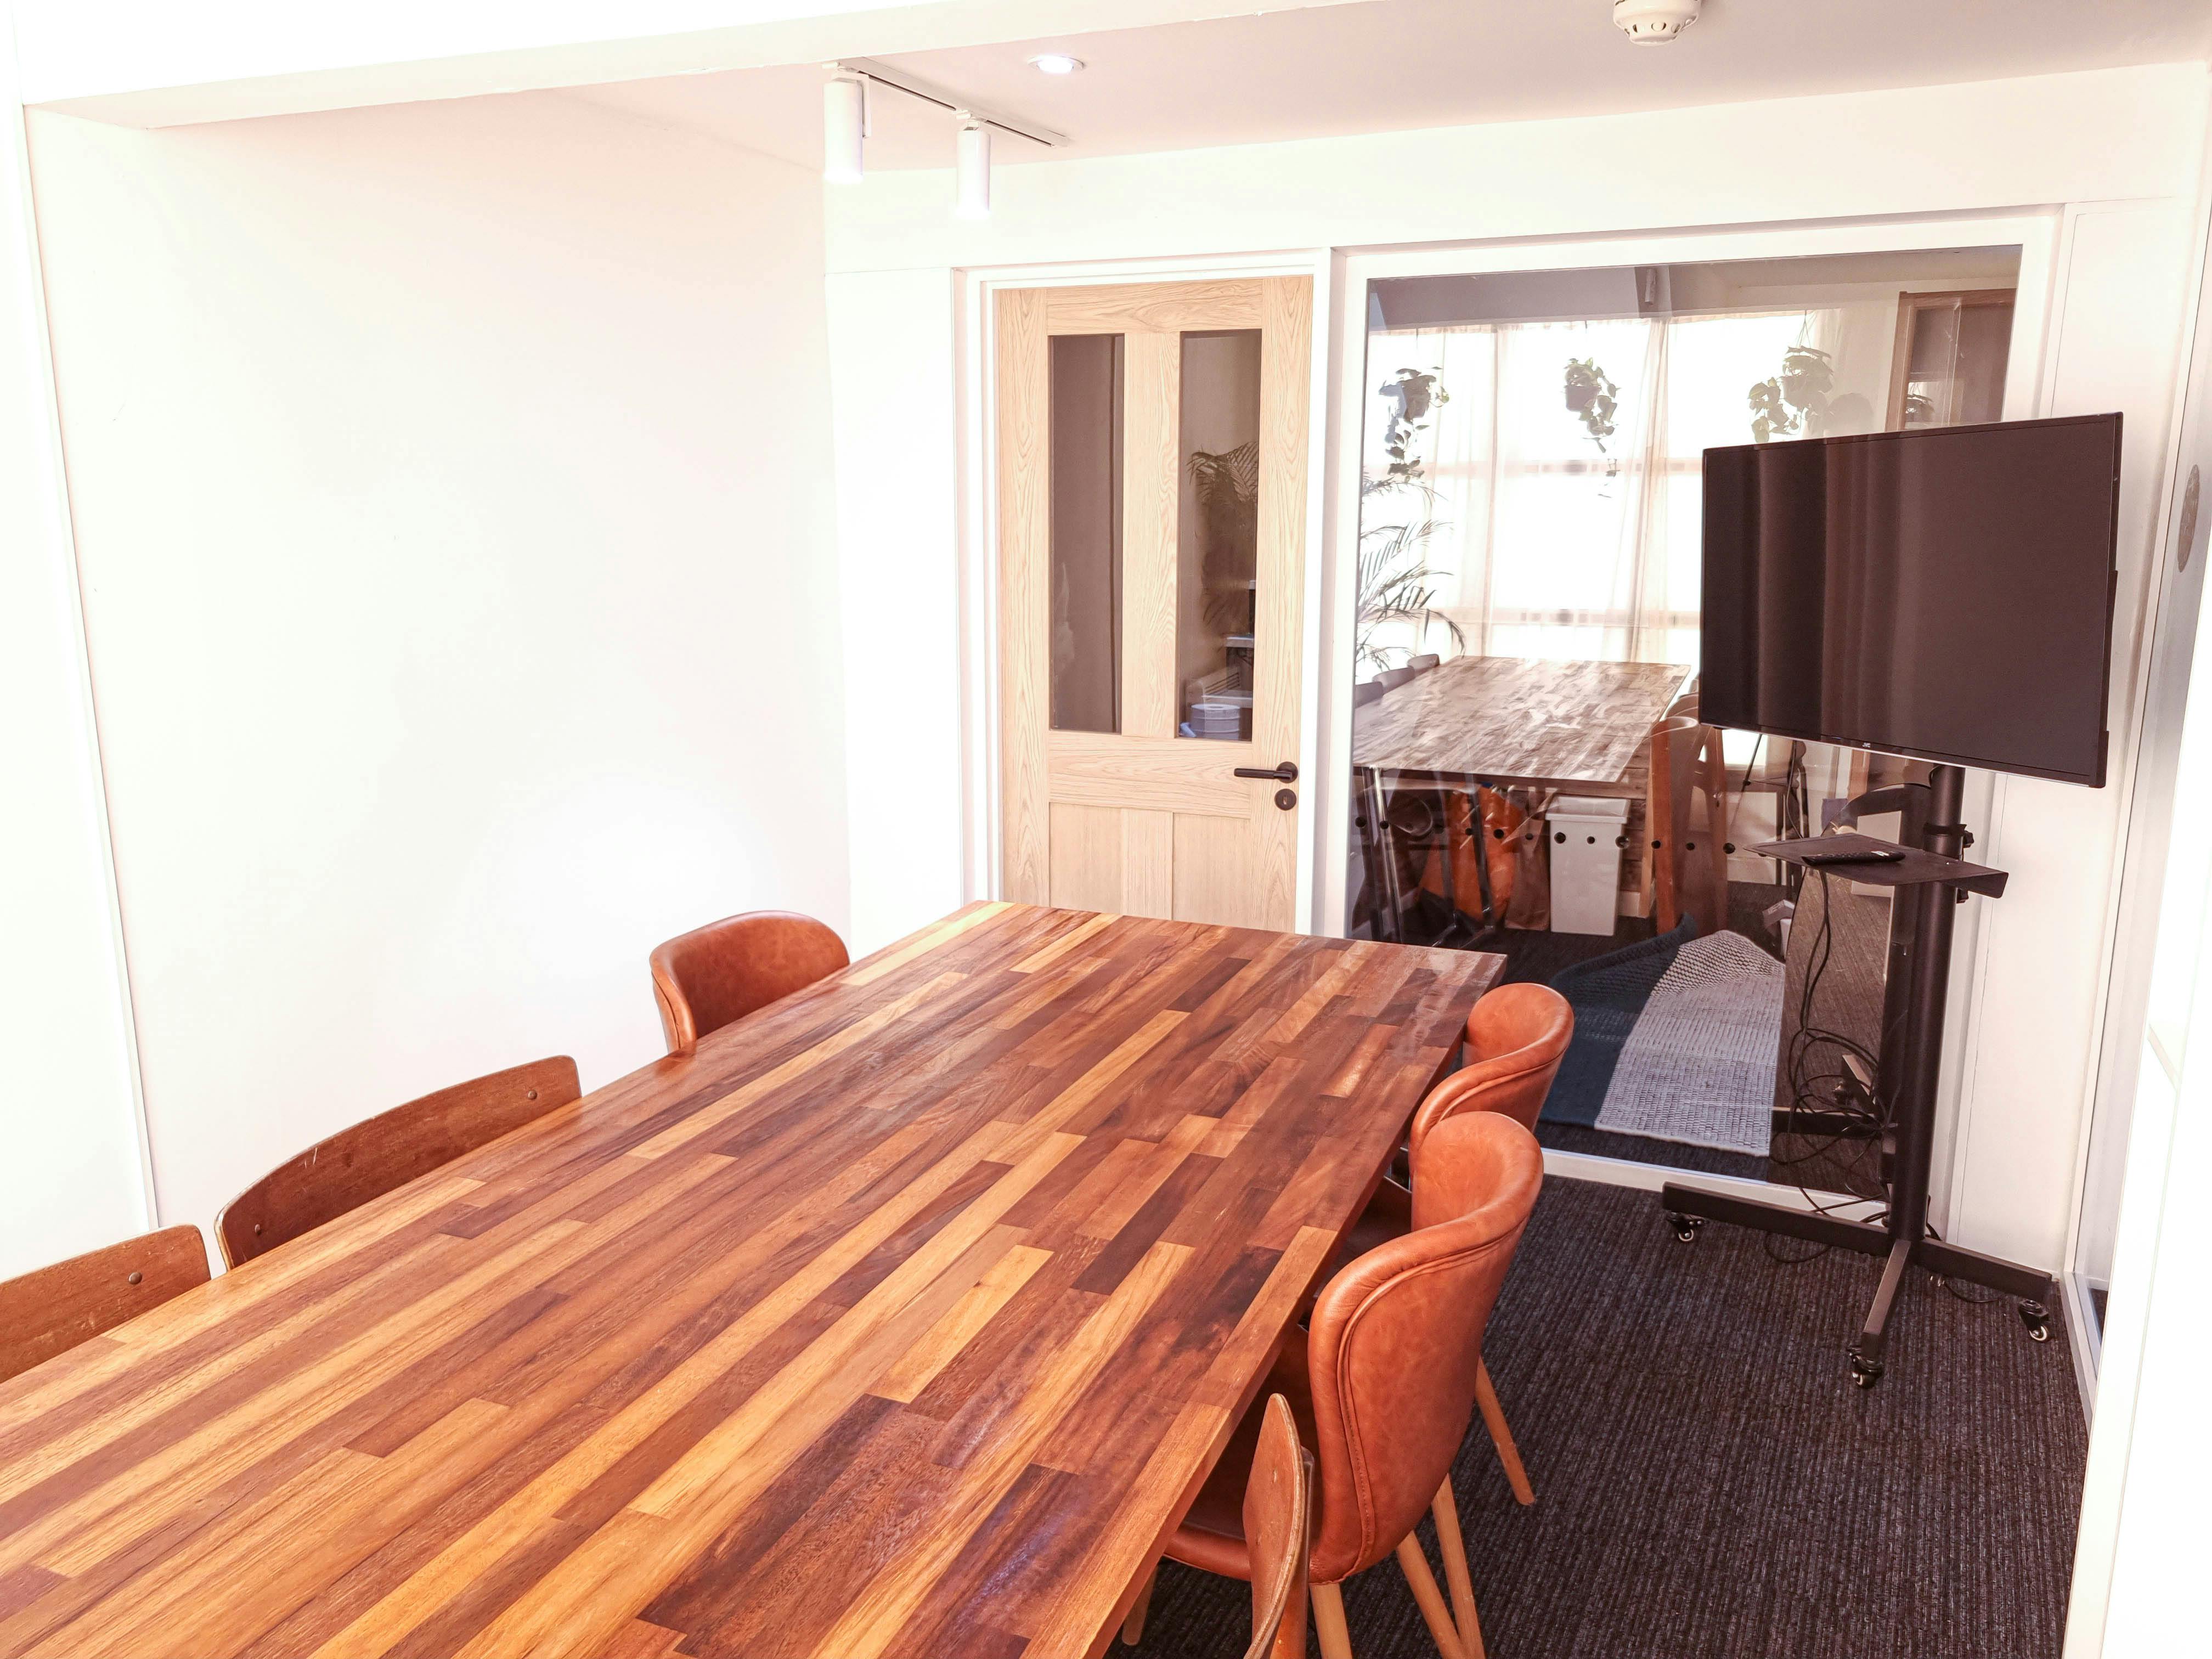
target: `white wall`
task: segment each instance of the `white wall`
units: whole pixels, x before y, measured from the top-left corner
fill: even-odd
[[[0,1278],[143,1231],[152,1218],[137,1118],[127,1000],[57,427],[21,119],[8,87],[13,59],[0,39]]]
[[[2182,265],[2207,115],[2203,67],[2179,65],[1582,119],[1510,124],[1001,168],[990,222],[954,220],[942,173],[884,174],[830,194],[827,241],[833,283],[871,276],[912,305],[932,302],[945,276],[1018,269],[1035,281],[1100,262],[1154,260],[1163,275],[1197,261],[1333,245],[1339,249],[1555,239],[1560,265],[1579,264],[1573,239],[1640,232],[2064,210],[2037,406],[2042,413],[2121,407],[2129,422],[2113,777],[2125,778],[2151,530],[2162,473],[2184,292]],[[1974,931],[1976,989],[1958,1047],[1964,1146],[1949,1188],[1960,1242],[2056,1269],[2060,1264],[2097,1047],[2118,833],[2120,796],[2014,780],[1974,855],[2014,869],[1998,939]],[[837,342],[841,400],[875,398],[883,430],[906,431],[938,417],[949,398],[929,378],[937,341],[908,349],[876,313],[858,306],[837,313],[835,328],[874,342],[872,356]],[[979,569],[981,510],[917,521],[908,538],[915,558],[933,570]],[[947,723],[908,757],[933,770],[985,764],[972,736]],[[840,445],[841,475],[880,464],[878,447]],[[863,626],[847,632],[848,656],[881,648]]]
[[[951,550],[938,530],[958,514],[953,285],[947,271],[842,275],[827,281],[834,382],[845,389],[834,401],[836,453],[866,459],[836,474],[840,585],[846,629],[856,647],[843,653],[848,723],[843,767],[850,803],[851,945],[856,953],[874,949],[948,913],[964,902],[960,577]],[[941,738],[954,733],[949,758]]]
[[[541,1054],[574,1054],[589,1088],[659,1054],[645,955],[661,937],[735,909],[780,903],[846,924],[846,830],[818,181],[792,167],[550,94],[143,132],[33,112],[31,137],[64,443],[161,1216],[204,1223],[246,1181],[319,1135],[418,1092]]]

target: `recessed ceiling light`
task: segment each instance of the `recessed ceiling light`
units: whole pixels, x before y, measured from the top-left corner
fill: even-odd
[[[1084,61],[1073,56],[1062,53],[1044,53],[1029,59],[1030,64],[1042,73],[1054,76],[1066,76],[1078,72],[1085,67]]]

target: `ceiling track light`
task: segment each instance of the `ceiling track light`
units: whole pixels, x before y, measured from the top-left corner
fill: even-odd
[[[956,137],[956,216],[966,219],[984,219],[990,214],[992,129],[969,118],[960,128]]]
[[[1702,0],[1613,0],[1613,22],[1634,42],[1640,44],[1663,44],[1678,39],[1699,16]]]
[[[1038,124],[994,114],[926,82],[863,59],[835,61],[823,65],[830,77],[825,84],[824,179],[833,182],[852,182],[862,178],[864,143],[870,125],[872,88],[878,84],[951,113],[961,123],[956,136],[956,213],[963,218],[987,218],[990,210],[990,165],[994,130],[1050,149],[1066,144],[1066,136]]]
[[[864,175],[865,142],[868,128],[867,84],[863,77],[836,74],[824,83],[823,179],[832,183],[857,183]]]

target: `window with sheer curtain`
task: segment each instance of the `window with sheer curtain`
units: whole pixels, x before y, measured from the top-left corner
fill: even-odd
[[[1369,629],[1372,665],[1420,651],[1694,664],[1698,643],[1702,451],[1753,440],[1749,389],[1775,375],[1792,346],[1835,350],[1841,312],[1800,309],[1662,318],[1501,324],[1376,332],[1370,339],[1369,381],[1380,385],[1403,372],[1432,374],[1442,398],[1403,441],[1419,471],[1411,483],[1389,484],[1388,404],[1368,423],[1363,547],[1380,545],[1376,530],[1395,524],[1431,526],[1398,556],[1421,573],[1413,586],[1450,626],[1398,620]],[[1580,408],[1571,406],[1570,365],[1582,365]]]

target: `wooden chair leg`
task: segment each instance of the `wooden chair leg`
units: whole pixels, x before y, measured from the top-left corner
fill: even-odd
[[[1411,1533],[1397,1545],[1397,1558],[1443,1659],[1465,1659],[1455,1626],[1416,1536]]]
[[[1323,1659],[1353,1659],[1339,1584],[1314,1583],[1309,1587],[1316,1634]]]
[[[1450,1590],[1462,1650],[1468,1659],[1484,1659],[1485,1650],[1472,1587],[1470,1571],[1449,1474],[1431,1504],[1447,1578]]]
[[[1476,1387],[1477,1404],[1517,1502],[1524,1505],[1534,1504],[1534,1495],[1486,1365],[1479,1363]]]
[[[1157,1582],[1158,1568],[1156,1565],[1146,1576],[1122,1626],[1121,1639],[1126,1645],[1135,1646],[1140,1643],[1149,1606]]]

